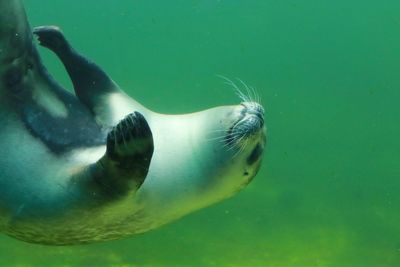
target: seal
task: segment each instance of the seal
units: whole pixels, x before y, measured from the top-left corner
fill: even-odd
[[[123,92],[121,88],[96,64],[82,55],[71,46],[59,28],[52,26],[41,26],[31,31],[21,0],[0,0],[0,147],[3,152],[0,158],[0,231],[15,238],[28,242],[52,245],[71,245],[118,239],[151,230],[188,214],[234,195],[248,184],[258,172],[266,142],[266,130],[263,107],[256,101],[242,93],[233,82],[227,81],[237,89],[242,101],[239,105],[222,106],[190,114],[172,115],[159,114],[146,108]],[[70,93],[59,85],[50,75],[42,63],[33,39],[33,33],[37,36],[39,43],[56,54],[64,65],[73,85],[75,94]]]

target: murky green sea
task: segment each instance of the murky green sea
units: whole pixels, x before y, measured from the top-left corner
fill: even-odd
[[[257,88],[267,111],[268,145],[262,169],[252,184],[237,196],[222,203],[195,213],[152,232],[123,240],[93,245],[70,247],[50,247],[27,244],[4,236],[0,236],[0,266],[11,267],[52,266],[169,267],[192,266],[265,267],[400,267],[400,1],[312,0],[308,1],[264,0],[177,0],[168,1],[122,0],[111,1],[101,0],[76,1],[24,0],[32,25],[54,24],[62,27],[74,46],[101,65],[131,95],[148,107],[163,113],[186,113],[224,104],[236,104],[239,100],[216,74],[233,78],[238,77]],[[41,49],[46,64],[54,75],[67,86],[71,87],[64,70],[54,56]]]

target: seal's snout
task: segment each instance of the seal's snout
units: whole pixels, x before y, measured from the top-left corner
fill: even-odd
[[[241,113],[242,117],[241,119],[241,123],[244,127],[243,129],[247,131],[248,134],[254,134],[258,132],[263,129],[265,124],[264,117],[265,112],[264,109],[259,103],[255,102],[244,102],[241,104],[242,108]]]
[[[260,125],[262,128],[264,125],[264,114],[265,112],[263,106],[256,102],[245,102],[241,104],[244,108],[243,112],[249,116],[255,116],[258,121],[259,119]]]

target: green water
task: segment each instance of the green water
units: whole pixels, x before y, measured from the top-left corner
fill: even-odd
[[[149,108],[165,113],[185,113],[223,104],[233,104],[239,102],[232,90],[223,84],[216,74],[221,74],[232,78],[239,77],[257,88],[267,111],[268,145],[262,169],[252,184],[234,198],[186,217],[179,221],[143,235],[119,241],[76,247],[48,247],[28,244],[0,236],[0,266],[10,267],[51,266],[99,266],[122,267],[179,266],[354,267],[400,267],[400,107],[400,1],[354,1],[202,0],[143,1],[125,0],[107,1],[25,0],[31,25],[58,24],[77,48],[100,64],[130,94]],[[71,85],[58,61],[48,52],[41,50],[48,68],[66,87]]]

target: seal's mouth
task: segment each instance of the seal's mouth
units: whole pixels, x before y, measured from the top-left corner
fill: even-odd
[[[230,146],[234,145],[238,145],[244,141],[256,136],[263,132],[264,126],[264,109],[261,105],[256,102],[245,102],[241,104],[242,109],[241,109],[239,117],[233,125],[229,129],[226,136],[226,143]]]

